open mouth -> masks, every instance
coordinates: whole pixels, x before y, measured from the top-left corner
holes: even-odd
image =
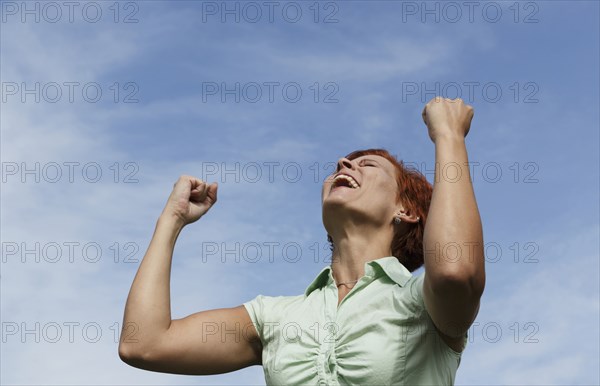
[[[332,185],[332,190],[338,188],[344,187],[346,188],[355,189],[359,188],[359,185],[354,178],[348,175],[342,174],[340,174],[334,178]]]

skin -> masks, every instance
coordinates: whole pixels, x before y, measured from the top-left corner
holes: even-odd
[[[120,359],[132,366],[158,372],[196,375],[219,374],[262,363],[262,344],[244,306],[203,311],[181,319],[171,319],[170,300],[170,274],[173,251],[177,238],[184,227],[200,219],[217,201],[217,183],[209,184],[192,176],[183,175],[178,179],[157,222],[152,239],[132,284],[126,303],[119,352]],[[435,147],[436,163],[436,178],[424,237],[425,259],[425,276],[423,292],[427,309],[443,340],[457,351],[463,350],[459,342],[476,316],[485,281],[482,232],[481,223],[470,179],[464,139],[469,130],[474,110],[459,100],[434,98],[423,109],[423,118]],[[343,158],[338,161],[338,171],[351,174],[361,186],[356,191],[343,188],[332,189],[330,178],[324,184],[322,194],[323,222],[336,247],[332,264],[333,275],[337,283],[359,279],[364,273],[364,262],[389,255],[394,226],[401,226],[418,220],[399,203],[395,203],[396,191],[393,166],[384,157],[364,156],[351,161]],[[444,255],[444,247],[448,242],[468,245],[458,260]],[[462,178],[445,178],[441,172],[449,161],[462,166]],[[350,290],[351,286],[340,286],[339,303]],[[208,334],[203,330],[207,326],[217,326],[216,333]],[[234,336],[230,332],[222,338],[220,329],[240,332]],[[395,215],[402,219],[401,225],[393,225]]]
[[[178,179],[157,222],[151,242],[135,277],[126,302],[123,325],[119,347],[119,356],[125,363],[138,368],[160,372],[193,375],[221,374],[254,365],[262,365],[262,346],[258,335],[244,306],[211,310],[196,313],[181,319],[171,320],[170,297],[170,274],[173,251],[177,239],[183,227],[200,219],[217,201],[217,183],[208,184],[192,176],[183,175]],[[230,333],[221,338],[221,332],[239,331],[235,335]],[[216,330],[209,334],[207,328],[215,326]]]
[[[336,247],[332,256],[332,270],[336,283],[343,283],[360,279],[364,274],[364,263],[382,257],[391,256],[391,243],[394,231],[394,217],[400,217],[404,221],[399,226],[406,227],[408,222],[417,222],[416,216],[408,212],[401,203],[395,203],[397,195],[397,186],[395,178],[395,169],[391,162],[383,157],[375,155],[365,155],[352,160],[341,158],[338,162],[336,172],[325,180],[322,191],[323,222]],[[355,189],[344,187],[335,187],[334,178],[339,174],[346,174],[352,176],[360,186]],[[355,284],[339,286],[339,304]]]
[[[423,292],[426,307],[442,340],[456,351],[463,351],[463,337],[477,315],[485,280],[482,226],[470,178],[465,138],[469,131],[474,110],[460,99],[433,98],[424,108],[422,116],[435,147],[435,177],[432,199],[424,232],[424,255],[425,274]],[[364,276],[364,264],[374,259],[391,255],[391,245],[394,227],[394,217],[400,217],[403,224],[417,221],[415,215],[396,202],[397,190],[393,165],[382,156],[366,155],[352,160],[340,158],[335,176],[340,173],[349,174],[357,180],[361,188],[333,188],[333,178],[327,179],[322,189],[323,222],[335,245],[332,266],[333,275],[336,283],[354,281]],[[338,304],[349,293],[353,285],[341,285],[338,290]],[[444,175],[447,164],[460,167],[460,174]],[[456,249],[446,247],[460,245],[461,253],[457,256]]]
[[[435,145],[435,178],[432,199],[424,232],[425,268],[425,276],[423,292],[426,307],[434,323],[442,335],[459,342],[474,320],[478,313],[481,296],[485,286],[484,251],[482,226],[469,171],[465,138],[469,131],[474,112],[472,107],[467,105],[460,99],[453,100],[436,97],[426,104],[422,114],[430,137]],[[460,175],[444,175],[445,166],[450,164],[460,169]],[[452,248],[446,247],[459,244],[461,252],[455,256]],[[450,341],[457,351],[462,351],[462,346]]]

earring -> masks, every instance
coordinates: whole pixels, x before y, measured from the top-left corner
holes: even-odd
[[[397,225],[401,223],[401,218],[399,217],[395,217],[394,219],[394,223]]]

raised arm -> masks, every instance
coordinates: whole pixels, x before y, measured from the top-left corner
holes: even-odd
[[[130,290],[125,307],[123,326],[119,348],[119,355],[122,360],[132,366],[148,370],[171,373],[200,375],[224,373],[261,363],[261,342],[248,314],[243,305],[232,308],[225,308],[200,312],[178,320],[171,320],[170,297],[170,276],[172,256],[176,240],[184,226],[196,221],[208,211],[217,200],[217,184],[208,184],[191,176],[181,176],[177,182],[158,221],[148,249],[141,263]]]
[[[448,99],[437,97],[428,102],[423,111],[423,118],[435,147],[435,177],[431,202],[423,240],[425,267],[425,275],[423,293],[426,307],[435,325],[446,337],[457,338],[464,336],[477,314],[485,283],[483,235],[481,221],[470,177],[465,139],[469,131],[474,112],[472,107],[464,104],[461,99]]]

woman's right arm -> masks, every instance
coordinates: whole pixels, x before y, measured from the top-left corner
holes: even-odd
[[[133,282],[126,302],[122,332],[119,347],[119,357],[131,366],[153,371],[182,374],[201,375],[225,373],[261,363],[262,346],[259,337],[244,306],[211,310],[196,313],[182,319],[172,320],[170,306],[170,276],[172,256],[176,240],[184,226],[197,220],[209,210],[216,201],[217,193],[216,183],[210,185],[191,176],[181,176],[175,185],[163,212],[158,219],[152,239]]]

